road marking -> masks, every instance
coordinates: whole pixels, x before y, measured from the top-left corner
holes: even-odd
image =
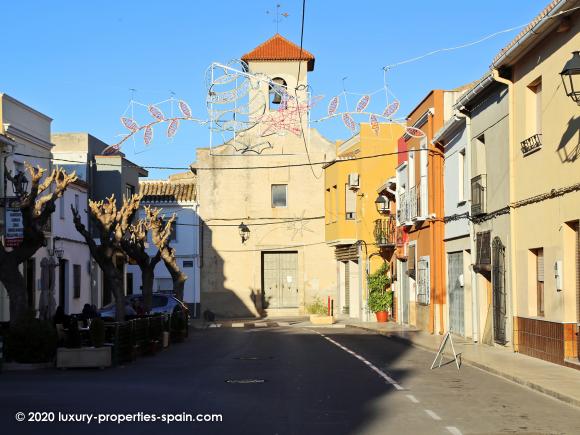
[[[278,327],[279,326],[283,326],[285,327],[290,326],[290,323],[288,322],[277,322]]]
[[[354,352],[331,338],[317,331],[313,331],[341,349],[350,354],[361,361],[385,380],[390,384],[394,386],[398,390],[403,390],[404,388],[402,387],[392,378],[363,357]]]
[[[436,413],[430,410],[426,409],[424,411],[432,418],[435,420],[439,421],[442,419]]]
[[[230,325],[234,328],[242,328],[246,325],[243,323],[232,323],[232,325]]]
[[[269,326],[265,323],[256,323],[255,322],[254,327],[266,327]]]
[[[419,400],[413,395],[406,395],[407,398],[414,403],[419,403]]]
[[[447,426],[446,428],[451,434],[456,435],[462,435],[462,433],[458,428],[451,426]]]

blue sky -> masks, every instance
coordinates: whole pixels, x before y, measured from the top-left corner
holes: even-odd
[[[118,121],[130,99],[130,88],[136,89],[135,99],[147,104],[164,100],[172,93],[189,103],[195,116],[206,118],[204,72],[212,61],[224,62],[239,57],[273,35],[277,27],[265,10],[275,10],[276,2],[260,0],[244,1],[224,0],[220,2],[175,0],[171,3],[145,0],[137,1],[50,2],[21,0],[4,3],[0,37],[3,42],[3,58],[0,70],[0,92],[5,92],[53,118],[53,132],[86,131],[109,143],[115,143],[123,129]],[[347,91],[365,93],[383,87],[382,67],[437,49],[472,41],[499,30],[527,23],[545,7],[548,0],[466,2],[457,0],[402,2],[374,0],[344,1],[306,0],[304,47],[316,56],[316,68],[308,77],[314,93],[326,98],[313,112],[312,119],[322,116],[330,98],[341,91],[344,76]],[[401,102],[400,115],[406,115],[430,89],[450,89],[477,79],[486,71],[493,57],[518,31],[512,31],[472,47],[437,55],[392,69],[388,75],[388,84]],[[195,158],[195,147],[208,146],[208,128],[190,123],[182,126],[172,142],[157,141],[147,151],[130,143],[122,149],[131,160],[143,165],[166,166],[188,166]],[[290,15],[280,23],[280,34],[299,44],[302,0],[285,0],[280,10]],[[328,138],[337,139],[350,136],[339,120],[317,125]],[[150,176],[157,178],[167,176],[168,171],[152,170]],[[373,108],[380,112],[384,99]]]

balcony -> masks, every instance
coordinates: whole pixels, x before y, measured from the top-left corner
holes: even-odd
[[[408,200],[409,216],[413,221],[418,217],[419,201],[420,197],[419,192],[416,186],[412,186],[409,190]]]
[[[538,150],[542,147],[541,134],[536,134],[521,142],[521,150],[524,156],[531,154]]]
[[[397,239],[396,224],[396,220],[391,216],[375,220],[374,235],[375,241],[377,246],[380,247],[395,248]]]
[[[397,204],[397,214],[398,220],[401,225],[405,225],[405,223],[410,221],[409,206],[408,208],[409,200],[408,202],[409,195],[403,192],[399,197]]]
[[[484,214],[486,213],[486,174],[482,174],[475,177],[471,179],[471,214],[474,216]]]

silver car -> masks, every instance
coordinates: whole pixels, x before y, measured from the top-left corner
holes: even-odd
[[[151,313],[163,313],[172,315],[180,311],[185,313],[187,322],[189,319],[189,310],[186,304],[181,301],[171,294],[157,293],[153,293],[152,298],[152,302]],[[115,302],[113,302],[98,310],[101,317],[115,318]],[[138,302],[143,305],[143,294],[128,295],[126,298],[127,305],[134,306]],[[131,312],[126,313],[129,315],[134,314]]]

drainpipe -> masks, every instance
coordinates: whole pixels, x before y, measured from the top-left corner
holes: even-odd
[[[512,204],[515,200],[515,187],[514,164],[515,146],[514,113],[515,100],[513,90],[513,81],[500,77],[497,69],[492,70],[494,79],[498,82],[507,85],[508,89],[508,123],[509,127],[508,142],[509,170],[509,203]],[[510,284],[511,290],[510,295],[512,310],[512,317],[517,313],[517,283],[514,263],[516,256],[515,221],[515,216],[510,210],[509,219],[509,235],[510,239],[509,243],[510,261]],[[512,318],[512,344],[515,351],[513,320]]]

